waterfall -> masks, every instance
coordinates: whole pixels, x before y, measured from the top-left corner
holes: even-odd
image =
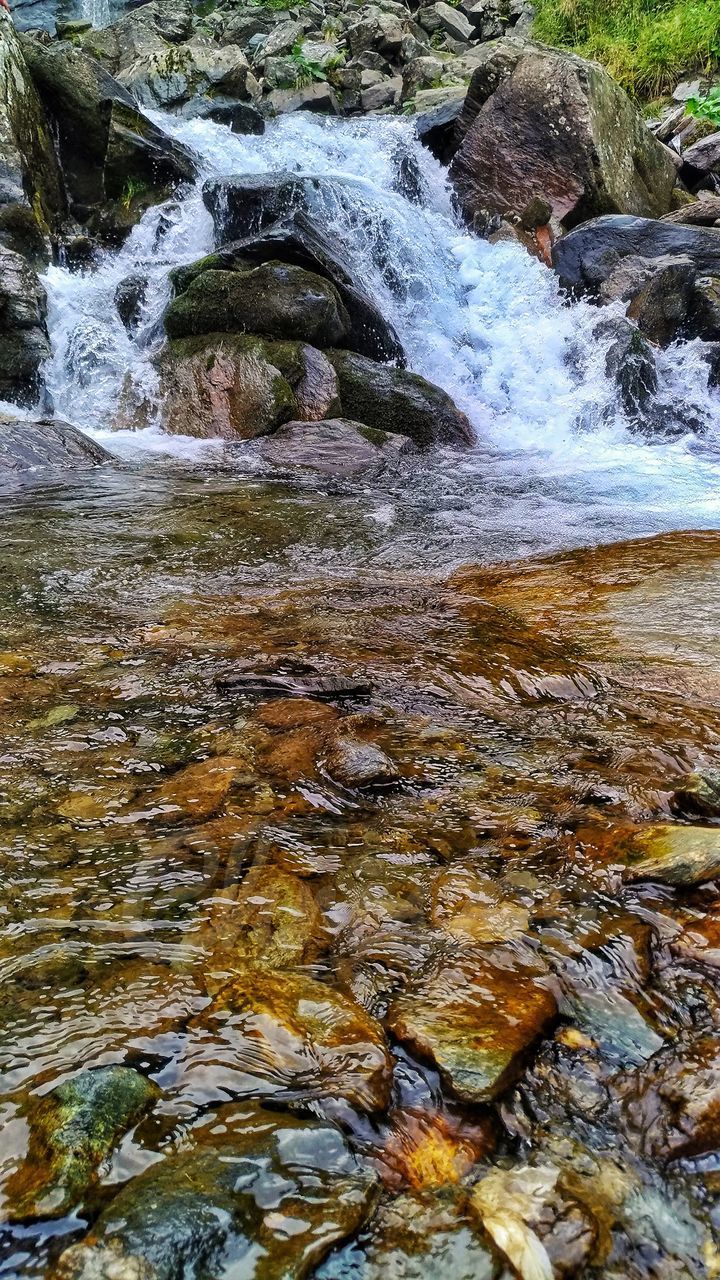
[[[608,340],[595,333],[599,319],[609,314],[585,303],[566,304],[553,273],[514,244],[490,244],[468,233],[455,214],[444,170],[415,137],[411,122],[400,118],[340,120],[300,113],[279,117],[262,136],[238,136],[221,124],[156,115],[157,123],[200,154],[202,171],[195,189],[147,213],[120,250],[105,253],[96,268],[80,274],[54,265],[46,275],[53,355],[46,376],[57,412],[98,436],[115,452],[151,450],[194,456],[209,446],[162,434],[154,418],[158,389],[152,359],[162,339],[160,320],[169,296],[168,271],[209,252],[213,245],[213,227],[200,195],[207,177],[289,170],[317,177],[317,212],[357,276],[401,335],[410,367],[445,388],[473,421],[479,443],[475,453],[451,464],[453,484],[461,474],[466,483],[502,485],[526,472],[565,485],[573,476],[573,502],[598,501],[602,509],[631,501],[657,516],[661,528],[680,520],[667,514],[682,492],[683,523],[716,523],[720,476],[720,397],[707,389],[707,367],[695,342],[658,354],[660,396],[670,414],[690,410],[703,427],[702,433],[651,442],[631,434],[604,368]],[[149,279],[140,326],[134,338],[126,333],[113,303],[117,285],[137,273]],[[409,194],[401,190],[400,161],[416,175]],[[143,430],[110,430],[124,415]]]

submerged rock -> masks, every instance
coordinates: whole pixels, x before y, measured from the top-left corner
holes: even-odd
[[[628,881],[652,880],[681,887],[695,885],[714,879],[720,875],[720,828],[660,824],[636,831],[629,843],[630,860],[625,865],[623,876]]]
[[[54,420],[13,418],[0,414],[0,472],[21,472],[48,466],[61,466],[96,465],[111,460],[111,455],[96,442],[68,424]]]
[[[471,444],[474,438],[469,420],[455,405],[447,393],[415,373],[381,365],[355,353],[333,350],[328,356],[338,376],[343,413],[366,426],[407,436],[420,446],[439,444]]]
[[[467,97],[478,112],[470,124],[468,102],[463,116],[464,138],[449,170],[467,218],[486,211],[503,216],[520,215],[532,199],[539,196],[550,202],[555,221],[567,229],[597,214],[626,213],[653,217],[668,212],[677,169],[668,151],[653,137],[631,100],[601,66],[568,53],[510,39],[488,47],[486,58],[474,73]]]
[[[387,754],[375,745],[344,733],[337,733],[330,739],[325,753],[324,766],[330,776],[343,787],[360,790],[386,787],[398,783],[400,776],[397,767]]]
[[[306,469],[342,479],[379,470],[398,461],[404,448],[399,437],[376,431],[346,419],[335,418],[326,420],[287,423],[261,444],[260,453],[263,459],[274,466],[290,469]]]
[[[351,1152],[343,1136],[332,1126],[264,1112],[226,1106],[199,1122],[184,1141],[185,1149],[171,1154],[131,1182],[111,1202],[84,1241],[63,1253],[55,1275],[61,1280],[177,1280],[180,1276],[215,1277],[243,1276],[243,1280],[300,1280],[311,1275],[333,1246],[354,1233],[372,1210],[376,1195],[377,1175]]]
[[[20,254],[0,246],[0,400],[6,400],[30,407],[36,403],[42,387],[41,366],[51,353],[46,323],[46,293],[37,275]]]
[[[212,817],[221,809],[237,775],[245,769],[245,762],[234,757],[216,756],[195,764],[191,764],[173,775],[148,797],[146,805],[156,821],[169,822],[191,819],[202,821]]]
[[[461,1100],[471,1103],[489,1102],[500,1096],[516,1079],[534,1042],[549,1029],[557,1014],[556,1001],[536,971],[507,957],[507,967],[502,967],[489,955],[478,951],[447,965],[443,971],[430,976],[390,1005],[386,1022],[388,1029],[412,1051],[437,1066],[445,1083]]]
[[[380,1025],[354,1002],[336,990],[301,974],[249,967],[218,991],[207,1010],[189,1022],[190,1039],[180,1066],[180,1088],[185,1095],[206,1100],[235,1096],[273,1097],[277,1100],[342,1100],[359,1110],[375,1111],[387,1106],[392,1075],[391,1059]]]
[[[628,320],[615,318],[601,322],[594,330],[598,338],[611,338],[605,361],[605,372],[618,388],[621,404],[630,424],[640,429],[652,428],[652,418],[649,410],[658,388],[658,377],[654,354],[650,344],[639,330]]]
[[[35,1101],[27,1116],[30,1132],[27,1161],[6,1185],[10,1218],[15,1221],[38,1217],[62,1217],[78,1206],[95,1180],[98,1167],[115,1146],[119,1138],[132,1127],[160,1096],[157,1086],[133,1069],[121,1065],[90,1069],[57,1087],[44,1097]]]
[[[208,923],[199,940],[211,951],[205,971],[206,986],[208,970],[234,972],[251,962],[275,969],[301,964],[309,959],[317,944],[321,918],[311,890],[304,881],[272,865],[252,867],[240,883],[229,888],[212,900],[209,908]],[[223,984],[214,980],[215,988]]]
[[[698,1039],[689,1046],[665,1048],[642,1068],[617,1079],[614,1083],[623,1101],[624,1115],[633,1141],[644,1153],[665,1161],[716,1151],[720,1142],[720,1039],[709,1036]]]

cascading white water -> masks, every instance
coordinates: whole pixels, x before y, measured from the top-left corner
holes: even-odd
[[[152,357],[162,339],[160,319],[169,296],[168,271],[176,264],[192,261],[212,249],[214,229],[201,197],[202,181],[211,176],[290,170],[329,179],[317,187],[318,212],[355,272],[399,332],[412,368],[444,387],[468,414],[477,431],[478,449],[446,467],[447,489],[517,490],[537,479],[545,489],[542,506],[564,503],[564,521],[576,519],[569,507],[593,506],[600,524],[619,506],[647,512],[644,528],[720,524],[720,397],[707,389],[707,367],[694,343],[659,356],[660,396],[669,409],[691,410],[704,425],[703,434],[650,443],[631,434],[619,408],[616,389],[604,372],[606,344],[595,331],[601,313],[587,304],[566,305],[552,273],[513,244],[491,245],[465,232],[455,215],[443,169],[413,135],[411,123],[400,119],[340,121],[297,113],[279,119],[261,136],[237,136],[220,124],[156,116],[158,123],[201,155],[203,172],[197,186],[186,196],[148,213],[120,251],[105,254],[98,268],[80,275],[55,266],[47,274],[53,356],[46,376],[57,412],[98,435],[114,451],[146,449],[193,457],[208,446],[163,434],[151,419],[158,392]],[[149,278],[140,330],[135,339],[129,338],[115,310],[114,295],[120,281],[135,273]],[[420,197],[412,200],[396,188],[400,156],[410,157],[419,179]],[[112,431],[119,419],[142,404],[151,424],[142,431]]]

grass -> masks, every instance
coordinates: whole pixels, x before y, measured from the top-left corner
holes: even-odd
[[[671,92],[680,78],[695,73],[712,73],[720,63],[720,0],[536,0],[535,36],[545,43],[571,49],[585,57],[600,61],[630,93],[639,98],[654,99]]]

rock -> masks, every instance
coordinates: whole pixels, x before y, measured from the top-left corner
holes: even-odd
[[[647,338],[659,345],[668,345],[687,327],[693,304],[695,275],[692,261],[688,258],[666,259],[659,258],[653,262],[632,264],[632,278],[628,280],[629,261],[624,262],[602,290],[603,295],[615,292],[617,277],[627,280],[624,301],[628,302],[627,314]]]
[[[344,698],[362,697],[372,692],[372,686],[366,679],[340,676],[277,674],[270,672],[233,671],[217,680],[218,687],[226,694],[264,694],[282,697],[338,700]]]
[[[288,375],[300,383],[305,372],[301,345],[288,343],[264,343],[260,339],[230,334],[171,340],[161,352],[156,361],[160,377],[161,414],[164,430],[201,438],[246,439],[268,434],[290,419],[297,418],[298,407]]]
[[[338,115],[343,114],[335,91],[327,81],[321,81],[291,89],[276,89],[267,95],[266,102],[271,111],[276,114],[281,114],[299,111],[317,112],[321,114]]]
[[[442,76],[444,69],[444,64],[436,57],[428,54],[417,58],[408,63],[403,71],[401,97],[403,101],[414,98],[417,91],[434,85]]]
[[[469,41],[473,35],[473,25],[465,14],[458,8],[454,7],[443,0],[438,0],[430,7],[437,18],[439,27],[456,40]]]
[[[247,1108],[226,1106],[197,1123],[189,1134],[190,1149],[172,1153],[123,1187],[100,1217],[85,1240],[64,1252],[55,1273],[60,1280],[173,1280],[182,1275],[221,1276],[233,1271],[249,1280],[288,1280],[309,1277],[334,1245],[355,1233],[375,1205],[377,1175],[352,1153],[344,1137],[332,1126]]]
[[[666,219],[656,220],[618,216],[608,216],[591,221],[558,240],[553,250],[553,262],[563,287],[575,293],[597,296],[605,283],[623,260],[629,257],[646,262],[658,260],[689,259],[693,264],[696,275],[706,276],[720,275],[720,231],[705,228],[678,225]]]
[[[663,1161],[695,1156],[716,1150],[720,1141],[720,1039],[708,1036],[697,1038],[691,1046],[668,1046],[641,1068],[615,1080],[614,1084],[622,1101],[628,1129],[634,1143],[644,1153]]]
[[[302,212],[295,212],[252,236],[236,240],[209,260],[222,269],[277,260],[298,266],[322,276],[331,282],[339,294],[349,316],[350,326],[347,345],[361,354],[383,362],[404,363],[404,353],[397,334],[365,292],[362,283],[352,275],[342,253],[342,246],[332,242],[320,225]],[[239,208],[231,229],[244,224]],[[222,213],[218,214],[216,230],[222,241]]]
[[[720,226],[720,195],[702,192],[697,200],[691,200],[669,214],[663,216],[662,221],[691,225],[714,227]]]
[[[271,30],[259,47],[259,61],[280,55],[291,53],[295,45],[302,40],[305,30],[303,23],[293,19],[288,19],[279,23]]]
[[[489,74],[487,64],[475,70],[468,96],[482,103],[452,163],[450,173],[466,218],[485,211],[501,215],[519,215],[531,199],[539,195],[551,203],[555,220],[566,230],[598,214],[625,213],[654,217],[667,212],[676,178],[675,166],[663,146],[657,142],[626,95],[603,69],[574,55],[526,44],[508,76],[517,49],[506,50],[499,40],[496,53],[498,86],[486,97]]]
[[[233,757],[216,756],[188,766],[174,774],[149,796],[146,802],[147,809],[155,821],[170,822],[185,821],[189,819],[204,821],[214,816],[223,806],[237,775],[244,771],[244,762]]]
[[[529,928],[529,915],[526,909],[511,901],[504,900],[494,882],[478,875],[471,867],[460,867],[443,870],[432,885],[432,924],[463,944],[480,944],[518,940],[527,935]]]
[[[472,1204],[488,1236],[513,1267],[514,1272],[527,1280],[551,1280],[555,1277],[580,1275],[591,1258],[596,1242],[597,1227],[591,1213],[581,1197],[572,1195],[564,1184],[561,1168],[549,1163],[526,1165],[509,1169],[495,1168],[481,1178],[472,1189]]]
[[[658,389],[658,375],[652,348],[641,332],[627,320],[613,318],[601,322],[595,329],[595,335],[600,339],[611,339],[605,359],[605,373],[617,385],[623,410],[630,424],[641,428],[648,425],[647,412],[650,404]]]
[[[385,1023],[390,1031],[415,1054],[436,1066],[445,1083],[460,1100],[473,1104],[490,1102],[506,1091],[520,1073],[532,1045],[550,1028],[557,1014],[556,1001],[536,972],[508,956],[504,967],[482,950],[446,963],[443,970],[421,980],[416,987],[391,1003]]]
[[[185,118],[207,115],[221,104],[232,107],[237,100],[248,100],[259,97],[259,88],[246,57],[240,50],[231,46],[221,47],[206,38],[196,35],[189,44],[170,45],[141,57],[128,68],[118,73],[118,83],[126,89],[138,105],[147,109],[164,109]]]
[[[111,1152],[121,1136],[133,1126],[160,1096],[157,1086],[133,1069],[121,1065],[87,1070],[58,1086],[44,1096],[33,1100],[27,1114],[30,1133],[27,1161],[11,1178],[6,1185],[10,1219],[16,1221],[32,1218],[56,1218],[65,1216],[78,1207],[96,1179],[98,1167]]]
[[[469,444],[473,442],[472,428],[466,416],[459,411],[446,393],[416,374],[377,364],[365,357],[344,351],[332,351],[327,354],[338,376],[343,414],[376,430],[394,432],[407,436],[420,446],[436,444]]]
[[[119,283],[115,292],[115,304],[119,315],[126,329],[131,333],[137,330],[140,320],[148,283],[147,275],[135,274],[127,277]]]
[[[357,21],[347,28],[346,39],[352,56],[356,57],[368,51],[376,52],[387,58],[393,58],[399,55],[405,33],[403,23],[397,15],[386,11],[375,5],[368,5],[360,10]]]
[[[627,854],[629,858],[623,870],[623,878],[629,882],[651,880],[679,887],[697,885],[720,876],[720,828],[659,824],[636,830],[628,843]]]
[[[237,175],[207,181],[203,188],[203,200],[212,216],[215,230],[216,244],[220,246],[261,232],[295,211],[306,207],[321,179],[301,176],[286,172],[253,175]]]
[[[46,324],[46,293],[35,272],[20,254],[0,246],[0,398],[30,407],[36,403],[42,387],[41,366],[51,353]]]
[[[252,866],[239,884],[230,886],[212,900],[209,906],[207,925],[200,935],[200,942],[211,953],[202,977],[209,990],[217,990],[235,973],[250,963],[264,965],[273,970],[304,964],[317,952],[321,916],[308,884],[274,866]]]
[[[325,420],[288,422],[260,444],[260,455],[265,461],[288,470],[307,469],[329,476],[345,479],[380,469],[397,461],[402,449],[399,437],[378,432],[350,420],[337,418]],[[356,782],[342,785],[367,785]],[[372,772],[369,759],[366,763]]]
[[[414,104],[416,113],[412,118],[415,131],[422,142],[442,164],[448,164],[455,151],[455,129],[465,98],[465,88],[455,86],[440,90],[421,90],[415,93]],[[433,102],[428,101],[427,94],[434,94]]]
[[[0,10],[0,185],[0,244],[41,260],[48,255],[47,239],[57,231],[66,206],[46,116],[30,75],[9,13]]]
[[[52,420],[12,418],[0,413],[0,473],[14,473],[27,471],[48,466],[64,466],[95,465],[111,460],[111,455],[99,445],[69,424]]]
[[[391,1060],[380,1025],[355,1003],[332,988],[298,973],[248,968],[215,994],[209,1008],[189,1022],[190,1039],[179,1067],[179,1084],[184,1096],[206,1099],[233,1096],[271,1097],[278,1102],[294,1099],[343,1101],[358,1110],[373,1111],[387,1107],[392,1075]]]
[[[345,345],[349,335],[350,321],[340,296],[328,280],[297,266],[272,261],[244,271],[208,270],[196,276],[185,292],[171,302],[164,316],[165,329],[171,338],[182,338],[214,332],[248,332],[265,337],[285,339],[302,339],[318,347]]]
[[[325,754],[324,767],[332,779],[347,789],[370,789],[381,788],[396,784],[401,777],[394,762],[377,746],[346,734],[338,733],[329,742]]]
[[[388,107],[395,106],[401,99],[403,87],[403,80],[400,76],[386,78],[362,91],[360,96],[361,108],[364,113],[370,113],[383,110]]]
[[[680,177],[691,190],[696,189],[710,177],[720,175],[720,131],[700,139],[682,152],[682,167],[680,171]]]
[[[249,104],[240,102],[223,105],[214,105],[207,110],[207,118],[215,122],[226,125],[234,133],[246,135],[264,135],[266,125],[264,117],[257,108]]]
[[[295,384],[293,389],[301,420],[305,423],[322,422],[330,419],[339,412],[340,406],[337,376],[332,366],[324,354],[309,346],[304,346],[301,351],[305,371],[300,381]]]
[[[691,818],[701,817],[714,819],[720,817],[720,774],[713,770],[706,770],[686,776],[673,792],[670,801],[671,807],[675,813],[682,817]]]
[[[166,135],[138,110],[131,96],[95,61],[73,46],[65,44],[46,45],[27,38],[23,40],[23,53],[55,133],[64,182],[69,196],[71,214],[101,231],[112,240],[121,239],[149,206],[163,200],[183,182],[194,180],[196,170],[192,153]]]

